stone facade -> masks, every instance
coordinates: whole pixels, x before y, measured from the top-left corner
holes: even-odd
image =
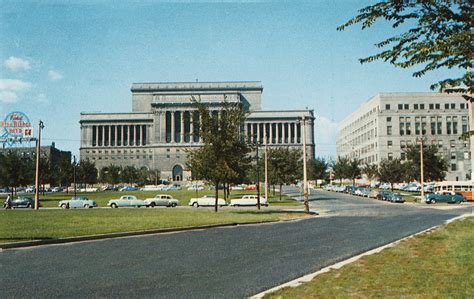
[[[405,149],[407,145],[416,144],[422,135],[426,144],[433,144],[439,146],[439,151],[448,163],[447,180],[465,180],[469,178],[471,169],[470,164],[471,154],[469,140],[460,140],[459,136],[469,130],[469,114],[467,102],[459,95],[435,93],[381,93],[370,99],[340,123],[337,136],[337,155],[360,158],[362,162],[378,164],[382,159],[400,158],[405,159]]]
[[[81,113],[81,146],[80,151],[81,159],[91,159],[99,169],[111,164],[125,166],[145,167],[155,170],[160,170],[162,178],[176,181],[187,180],[191,174],[185,169],[186,151],[201,145],[199,135],[199,115],[193,104],[193,99],[209,105],[211,113],[218,113],[222,108],[223,102],[240,103],[248,113],[243,132],[250,143],[263,143],[265,129],[269,147],[286,146],[302,148],[302,118],[306,126],[308,151],[310,157],[314,157],[314,116],[312,110],[270,111],[261,111],[261,97],[263,88],[260,82],[191,82],[189,83],[136,83],[132,85],[132,113]]]

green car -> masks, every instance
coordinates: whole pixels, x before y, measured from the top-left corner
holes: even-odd
[[[19,197],[13,200],[11,204],[12,208],[34,208],[35,206],[35,201],[33,198],[25,196],[19,196]],[[39,206],[40,207],[41,207],[40,203]]]
[[[425,197],[425,202],[428,203],[444,202],[449,203],[460,203],[466,201],[465,197],[459,193],[433,193],[435,194],[430,194]]]

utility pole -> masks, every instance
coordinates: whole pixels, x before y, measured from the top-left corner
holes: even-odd
[[[40,119],[39,124],[38,137],[37,141],[36,156],[36,165],[35,184],[35,210],[39,210],[39,175],[40,155],[41,131],[44,127],[44,125],[42,121]]]
[[[265,170],[265,202],[268,206],[268,153],[267,142],[266,125],[263,126],[265,126],[264,133],[264,146]]]
[[[304,205],[306,213],[309,213],[308,192],[307,172],[307,168],[306,145],[306,125],[305,116],[302,117],[303,133],[303,183],[303,187]]]
[[[257,140],[256,147],[256,154],[257,172],[257,183],[256,187],[257,191],[257,205],[259,211],[261,207],[260,198],[260,183],[259,166],[259,155],[258,146],[258,142]]]
[[[423,148],[424,138],[422,134],[422,129],[421,127],[420,134],[421,134],[420,141],[420,169],[421,187],[421,195],[423,201],[424,195],[424,167],[423,152]]]

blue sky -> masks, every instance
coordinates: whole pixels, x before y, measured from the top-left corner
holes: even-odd
[[[132,111],[130,87],[133,82],[190,81],[263,81],[263,110],[277,110],[309,108],[314,109],[317,119],[315,134],[317,156],[335,156],[335,137],[337,124],[365,101],[379,92],[410,91],[429,91],[429,84],[436,81],[437,73],[421,78],[413,78],[410,70],[397,69],[381,62],[361,66],[357,59],[377,52],[373,44],[395,32],[386,24],[362,31],[358,25],[339,33],[335,28],[355,15],[358,9],[374,2],[350,0],[254,2],[120,1],[58,1],[0,1],[0,119],[12,111],[24,111],[36,125],[40,118],[45,122],[43,145],[55,141],[58,148],[79,153],[79,115],[81,111],[122,112]]]

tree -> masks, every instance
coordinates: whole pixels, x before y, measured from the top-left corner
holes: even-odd
[[[79,164],[76,169],[76,178],[78,182],[85,184],[89,184],[91,185],[97,183],[98,175],[98,171],[94,163],[89,161],[90,160],[81,160]]]
[[[372,183],[373,180],[377,178],[378,178],[379,174],[378,167],[376,164],[365,164],[362,168],[362,173],[366,175],[367,179]]]
[[[29,157],[25,156],[21,156],[15,151],[9,151],[4,154],[0,154],[0,186],[11,187],[11,192],[12,198],[18,186],[26,185],[32,182],[32,178],[34,177],[32,165],[34,160]]]
[[[324,181],[326,181],[327,180],[329,176],[328,171],[329,163],[323,158],[315,158],[317,159],[312,159],[308,161],[308,177],[313,180],[317,180],[320,179]]]
[[[219,114],[216,110],[210,113],[208,106],[193,99],[200,116],[200,129],[199,133],[203,144],[200,148],[189,151],[186,165],[191,171],[193,179],[201,179],[212,183],[215,187],[215,210],[217,213],[218,207],[218,190],[220,184],[228,184],[244,178],[249,166],[250,158],[248,157],[249,149],[243,137],[240,133],[241,127],[245,120],[245,114],[240,104],[229,103],[224,101],[223,106]]]
[[[350,160],[347,165],[347,177],[351,179],[353,187],[354,185],[355,187],[355,179],[357,179],[361,177],[360,160],[355,158],[354,158]]]
[[[399,158],[394,159],[382,159],[379,165],[379,176],[381,181],[384,182],[390,183],[393,192],[393,184],[398,183],[404,181],[406,174],[406,167]]]
[[[336,162],[335,160],[332,164],[332,168],[334,175],[335,180],[339,179],[341,185],[343,179],[348,177],[349,159],[350,158],[342,157],[338,156]]]
[[[438,148],[434,145],[430,145],[423,148],[424,167],[423,166],[424,174],[424,181],[441,181],[445,179],[446,173],[448,169],[448,165],[441,155],[438,154]],[[407,160],[406,174],[408,179],[413,180],[421,181],[420,147],[416,145],[409,145],[405,151],[406,152]]]
[[[301,150],[297,149],[291,149],[287,147],[279,147],[281,148],[270,149],[268,153],[268,167],[269,183],[275,185],[279,185],[280,195],[280,201],[282,197],[282,185],[294,182],[297,180],[302,178],[303,174],[302,154]]]
[[[413,72],[413,77],[420,77],[431,71],[439,69],[455,69],[454,78],[445,78],[431,85],[431,89],[449,93],[462,93],[470,107],[470,131],[461,137],[466,138],[470,137],[470,145],[474,147],[474,110],[473,85],[471,71],[473,58],[472,43],[472,21],[474,17],[474,11],[472,1],[456,0],[415,0],[410,1],[390,0],[379,2],[361,9],[358,15],[336,29],[341,30],[361,22],[363,30],[372,26],[378,19],[383,19],[391,23],[393,28],[407,28],[404,32],[386,39],[376,44],[377,49],[385,49],[374,55],[359,60],[362,64],[380,60],[390,63],[396,67],[409,68],[420,65],[420,70]],[[474,172],[474,159],[471,159],[471,167]]]
[[[133,166],[124,166],[121,172],[121,177],[123,182],[125,182],[129,184],[136,183],[138,178],[138,170]]]

